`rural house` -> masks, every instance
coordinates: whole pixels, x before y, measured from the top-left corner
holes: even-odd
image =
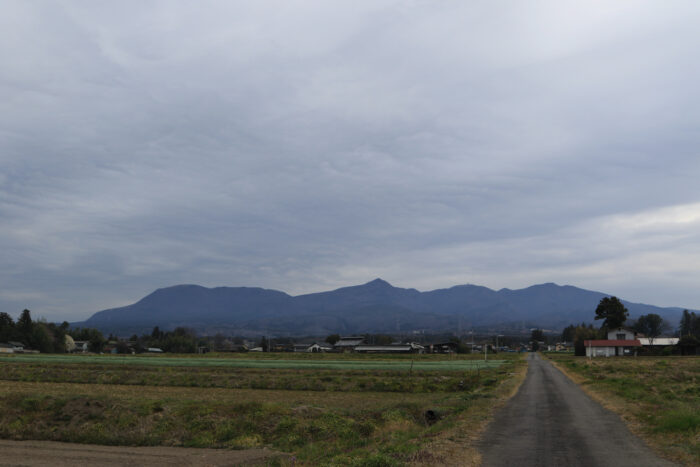
[[[14,353],[20,353],[24,352],[24,344],[20,342],[13,341],[9,341],[8,343],[12,348]]]
[[[608,332],[608,338],[603,340],[584,340],[584,345],[586,349],[586,357],[599,357],[622,356],[636,355],[638,350],[642,344],[636,337],[634,332],[626,328],[618,328]]]
[[[88,349],[89,343],[88,341],[74,341],[74,347],[69,351],[74,352],[87,353]]]
[[[458,351],[459,345],[458,343],[450,341],[445,342],[430,344],[428,348],[430,353],[455,353]]]
[[[319,352],[329,352],[333,350],[333,348],[331,345],[324,343],[320,343],[320,344],[315,342],[310,346],[306,349],[306,352],[318,353]]]
[[[320,344],[316,342],[312,344],[294,344],[293,348],[295,352],[307,352],[312,353],[325,352],[329,352],[333,350],[333,347],[328,344]]]
[[[341,337],[334,345],[334,350],[340,352],[350,352],[354,350],[356,346],[364,343],[364,337],[358,336],[349,336],[347,337]]]

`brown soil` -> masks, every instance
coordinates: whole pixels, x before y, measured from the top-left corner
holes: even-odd
[[[265,448],[240,450],[206,449],[166,447],[133,447],[90,445],[44,441],[22,441],[0,440],[0,466],[56,466],[56,467],[85,465],[114,466],[140,466],[144,465],[160,467],[177,465],[198,466],[220,466],[263,465],[269,460],[282,454]]]

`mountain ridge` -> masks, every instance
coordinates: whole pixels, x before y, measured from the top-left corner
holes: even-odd
[[[98,311],[85,321],[72,324],[78,326],[98,328],[102,331],[119,335],[148,332],[155,326],[168,330],[178,326],[186,326],[205,334],[223,333],[241,335],[312,335],[373,332],[402,333],[417,331],[428,332],[448,332],[460,329],[511,327],[518,323],[523,327],[532,326],[558,330],[569,324],[594,321],[594,311],[600,299],[610,294],[550,282],[519,289],[502,288],[497,291],[483,286],[468,284],[422,292],[412,288],[395,287],[380,277],[364,284],[343,287],[328,291],[293,296],[281,291],[256,287],[217,287],[209,288],[194,284],[181,284],[157,289],[131,305]],[[682,309],[677,307],[661,307],[621,300],[630,311],[630,318],[649,313],[658,313],[676,327]]]

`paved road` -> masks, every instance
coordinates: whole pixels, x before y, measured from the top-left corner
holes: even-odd
[[[655,456],[640,439],[631,434],[619,417],[588,397],[579,387],[548,362],[534,353],[529,355],[529,366],[526,378],[518,392],[497,414],[480,441],[480,447],[484,467],[578,466],[585,467],[639,467],[670,466],[675,465]]]
[[[263,465],[278,454],[268,449],[231,450],[217,449],[204,449],[165,447],[132,447],[89,445],[43,441],[22,441],[0,440],[0,467],[65,467],[88,466],[113,467],[132,466],[166,467],[179,466],[211,467],[249,465]]]

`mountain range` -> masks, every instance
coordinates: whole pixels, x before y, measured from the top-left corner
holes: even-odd
[[[516,290],[502,289],[497,291],[477,285],[462,285],[425,292],[395,287],[380,278],[365,284],[341,288],[331,291],[294,296],[275,290],[251,287],[225,287],[207,288],[196,285],[178,285],[157,290],[132,305],[99,311],[83,322],[71,323],[76,326],[97,328],[103,332],[123,336],[148,333],[156,326],[165,331],[180,326],[191,328],[202,334],[212,335],[220,332],[227,335],[254,336],[264,335],[283,336],[372,333],[453,332],[467,331],[496,332],[523,330],[534,327],[559,330],[570,324],[594,321],[595,309],[601,299],[610,295],[566,285],[547,283]],[[630,312],[630,318],[649,313],[659,314],[676,328],[683,308],[664,308],[621,300]]]

